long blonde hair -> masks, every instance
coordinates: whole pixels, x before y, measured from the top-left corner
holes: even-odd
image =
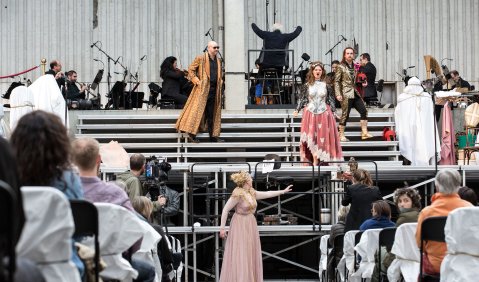
[[[324,80],[326,76],[326,72],[324,68],[324,65],[319,61],[315,61],[317,62],[312,62],[307,73],[306,79],[306,83],[309,85],[313,85],[315,81],[315,79],[313,73],[314,69],[319,66],[322,70],[322,73],[320,79],[322,81]]]

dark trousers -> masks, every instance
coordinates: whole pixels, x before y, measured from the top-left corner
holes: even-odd
[[[208,128],[209,136],[212,137],[214,124],[214,112],[215,108],[216,92],[216,87],[212,88],[211,87],[208,97],[205,108],[205,112],[204,113]]]
[[[353,107],[358,111],[361,117],[360,119],[363,120],[367,120],[367,110],[363,101],[357,94],[356,95],[355,93],[354,98],[350,99],[343,98],[343,102],[342,100],[341,104],[342,113],[339,125],[346,126],[347,121],[349,118],[350,112]]]

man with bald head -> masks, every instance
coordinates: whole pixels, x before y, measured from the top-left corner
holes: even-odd
[[[225,142],[219,138],[221,127],[222,71],[220,58],[218,58],[219,46],[215,41],[209,41],[206,52],[196,57],[188,69],[188,78],[194,85],[191,93],[176,123],[176,129],[180,132],[188,133],[188,141],[198,144],[199,140],[196,136],[201,127],[207,127],[210,142]]]

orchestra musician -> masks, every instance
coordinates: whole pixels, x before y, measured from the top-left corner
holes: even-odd
[[[67,72],[67,90],[66,95],[67,99],[71,100],[75,100],[84,99],[86,98],[85,91],[86,93],[86,86],[82,84],[80,84],[80,89],[77,85],[77,73],[75,70],[71,70]]]
[[[46,72],[45,73],[45,74],[49,74],[54,76],[60,89],[63,87],[61,86],[65,86],[65,81],[66,83],[65,77],[63,72],[61,72],[62,66],[61,62],[58,60],[54,60],[50,62],[50,70]]]
[[[161,65],[160,70],[160,76],[163,80],[162,85],[162,98],[166,99],[170,99],[174,100],[175,104],[175,108],[182,109],[188,99],[188,95],[183,91],[184,87],[188,81],[185,77],[187,75],[187,71],[183,71],[177,68],[177,59],[172,56],[166,58]]]

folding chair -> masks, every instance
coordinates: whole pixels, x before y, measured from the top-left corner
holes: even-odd
[[[2,250],[0,250],[0,263],[2,264],[0,267],[0,281],[14,282],[14,277],[16,265],[16,260],[14,236],[15,226],[14,220],[17,200],[16,201],[16,196],[11,187],[5,182],[0,180],[0,211],[2,215],[0,221],[0,242],[2,242]],[[3,270],[5,262],[4,258],[8,258],[7,274]]]
[[[439,281],[440,277],[423,273],[423,261],[424,257],[423,250],[425,241],[445,242],[445,235],[444,228],[447,220],[447,216],[440,216],[436,217],[431,217],[427,218],[422,222],[421,229],[421,234],[420,257],[420,281]]]
[[[100,248],[98,239],[99,233],[99,226],[98,213],[97,209],[94,204],[84,200],[70,200],[70,202],[73,218],[75,225],[75,231],[74,236],[94,236],[94,243],[95,253],[94,257],[95,269],[95,281],[99,281],[100,254]]]
[[[356,246],[360,241],[361,237],[363,233],[363,231],[361,231],[355,234],[355,241],[354,245]],[[357,271],[359,264],[357,260],[357,255],[358,257],[356,250],[354,250],[354,271]]]
[[[334,278],[330,278],[326,275],[327,281],[341,281],[340,277],[337,276],[339,276],[339,272],[336,267],[339,262],[340,261],[336,261],[336,253],[343,250],[344,242],[344,234],[341,234],[336,236],[333,240],[333,244],[331,252],[331,257],[334,261]],[[328,271],[325,272],[328,274]]]
[[[379,264],[378,275],[378,281],[383,281],[384,277],[381,273],[382,258],[381,257],[381,247],[385,246],[389,253],[390,252],[394,243],[396,231],[396,227],[392,227],[390,228],[384,228],[384,229],[380,231],[379,236],[378,257]]]

